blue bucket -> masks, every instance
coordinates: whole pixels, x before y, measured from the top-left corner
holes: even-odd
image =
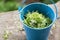
[[[23,24],[23,25],[26,35],[27,40],[48,40],[49,33],[51,28],[55,21],[57,17],[56,18],[56,13],[54,13],[54,11],[47,5],[43,3],[35,2],[37,3],[33,3],[29,4],[20,10],[20,20]],[[24,22],[24,15],[26,15],[28,11],[33,12],[31,11],[36,11],[37,10],[47,16],[52,20],[52,22],[48,27],[37,29],[31,28],[25,24],[24,24],[23,20]]]

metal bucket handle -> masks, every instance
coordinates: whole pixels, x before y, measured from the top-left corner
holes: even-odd
[[[56,5],[53,0],[50,0],[53,4],[56,10],[56,15],[57,19],[60,19],[60,17],[58,17],[58,10]]]
[[[52,0],[50,0],[51,2],[54,6],[56,10],[56,18],[59,19],[60,19],[60,17],[58,17],[58,10],[56,5],[54,1]],[[27,0],[23,0],[21,3],[22,4],[19,8],[18,7],[19,13],[25,3],[26,1]]]

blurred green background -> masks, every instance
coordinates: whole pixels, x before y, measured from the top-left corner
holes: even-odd
[[[0,0],[0,12],[4,12],[16,10],[18,9],[18,5],[19,7],[22,0]],[[39,0],[48,4],[50,4],[50,1],[48,0]],[[58,0],[54,0],[54,2],[60,1]]]

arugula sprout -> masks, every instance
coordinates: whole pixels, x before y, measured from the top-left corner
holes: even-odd
[[[9,35],[8,31],[5,31],[4,34],[3,38],[5,39],[3,40],[7,40]]]
[[[33,28],[42,28],[46,27],[52,23],[52,20],[48,17],[47,17],[41,13],[40,14],[37,10],[36,12],[27,12],[29,13],[24,16],[27,18],[24,19],[24,23],[30,27]]]
[[[10,34],[11,36],[12,32],[10,32],[6,30],[5,29],[3,36],[4,40],[8,40]]]

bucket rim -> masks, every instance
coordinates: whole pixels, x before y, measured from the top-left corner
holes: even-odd
[[[21,12],[23,11],[23,9],[33,4],[41,4],[45,6],[47,6],[52,10],[54,14],[54,18],[52,22],[49,26],[42,28],[32,28],[25,24],[22,20],[21,15],[20,16],[20,20],[24,26],[25,26],[31,29],[38,30],[46,29],[50,27],[55,23],[56,19],[56,14],[51,7],[44,3],[36,2],[35,3],[31,3],[22,8],[20,11]],[[21,13],[20,13],[20,14],[21,14]]]

